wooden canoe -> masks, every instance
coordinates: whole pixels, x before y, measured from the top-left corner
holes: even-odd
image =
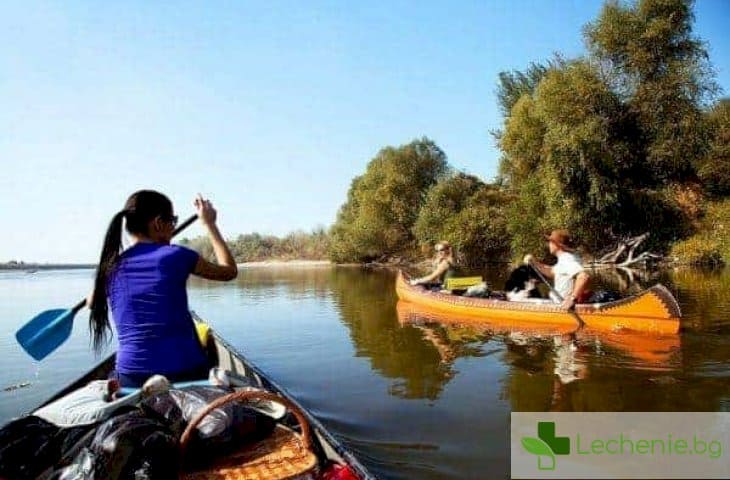
[[[354,478],[362,480],[375,480],[375,476],[371,474],[345,446],[332,434],[307,410],[282,387],[268,377],[258,368],[211,329],[209,334],[208,345],[209,357],[217,359],[216,364],[221,368],[250,379],[253,385],[258,385],[262,388],[289,401],[299,408],[311,427],[314,450],[318,458],[319,464],[322,469],[336,465],[348,467]],[[106,379],[115,367],[115,355],[112,354],[84,375],[42,403],[38,408],[42,407],[87,384],[93,380]],[[297,429],[290,424],[291,416],[287,415],[284,420],[287,426]],[[195,321],[203,321],[194,314]]]
[[[557,304],[549,303],[516,302],[491,299],[466,297],[429,290],[421,286],[412,286],[406,273],[398,271],[395,287],[399,299],[415,304],[423,308],[476,320],[483,319],[496,322],[526,322],[535,324],[566,325],[576,325],[576,318]],[[616,331],[625,329],[634,331],[670,334],[678,333],[680,326],[681,312],[679,306],[670,291],[660,283],[638,294],[609,303],[579,304],[575,307],[575,311],[589,328],[600,330]]]

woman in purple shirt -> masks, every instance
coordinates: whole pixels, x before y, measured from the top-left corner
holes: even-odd
[[[209,262],[190,249],[170,243],[177,221],[170,199],[156,191],[142,190],[131,195],[122,210],[114,216],[107,231],[96,276],[95,287],[90,300],[90,324],[94,347],[98,352],[111,332],[108,311],[110,306],[119,342],[116,369],[121,385],[127,387],[140,387],[150,375],[163,374],[172,382],[206,377],[209,366],[204,352],[199,343],[189,311],[185,282],[191,273],[210,280],[233,280],[237,275],[237,266],[216,225],[217,213],[210,202],[199,196],[194,200],[200,222],[206,227],[218,263]],[[126,231],[132,236],[133,245],[122,252],[121,238],[123,223],[126,219]]]

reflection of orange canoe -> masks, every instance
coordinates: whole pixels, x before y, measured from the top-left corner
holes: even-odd
[[[405,273],[399,272],[396,282],[396,291],[399,298],[432,310],[463,316],[497,322],[501,321],[575,325],[576,321],[573,316],[556,304],[546,303],[512,302],[493,299],[471,298],[426,290],[420,286],[410,286]],[[625,298],[617,301],[600,304],[580,304],[576,306],[576,312],[589,328],[614,331],[623,329],[661,333],[675,333],[679,330],[681,314],[678,304],[670,292],[663,286],[658,284],[637,295]]]
[[[616,332],[593,329],[589,327],[579,330],[575,324],[570,325],[563,323],[554,324],[504,320],[500,321],[492,321],[488,319],[466,315],[456,315],[428,309],[400,299],[396,307],[399,323],[403,325],[415,325],[432,322],[441,324],[447,327],[455,327],[473,326],[487,330],[493,333],[507,333],[518,332],[525,335],[536,337],[567,334],[575,332],[581,340],[599,341],[604,345],[622,352],[639,361],[648,368],[666,367],[672,359],[678,355],[681,348],[679,335],[644,332],[635,332],[627,330]]]
[[[672,359],[677,360],[680,353],[680,335],[672,334],[657,334],[642,332],[614,332],[598,331],[588,328],[580,331],[578,335],[582,339],[592,338],[611,348],[621,351],[642,362],[647,368],[667,367]]]
[[[399,324],[404,325],[434,322],[450,326],[474,326],[495,333],[506,333],[518,331],[527,335],[541,336],[546,335],[559,335],[574,332],[577,328],[575,324],[557,323],[535,323],[517,319],[507,319],[500,321],[493,321],[488,318],[463,314],[444,313],[443,311],[433,310],[407,301],[399,300],[396,307]]]

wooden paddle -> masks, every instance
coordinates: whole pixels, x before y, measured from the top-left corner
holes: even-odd
[[[85,298],[70,309],[53,309],[42,312],[34,317],[16,332],[16,339],[26,352],[36,360],[41,360],[51,353],[69,338],[72,330],[74,317],[86,304]],[[195,214],[190,217],[177,227],[172,234],[173,237],[189,226],[199,217]]]
[[[534,265],[533,261],[528,261],[527,263],[539,277],[548,287],[553,295],[562,303],[564,300],[562,297],[547,280],[542,274],[540,270]],[[569,309],[568,312],[575,318],[578,323],[578,328],[582,328],[585,326],[585,322],[582,319],[576,312],[574,309]]]

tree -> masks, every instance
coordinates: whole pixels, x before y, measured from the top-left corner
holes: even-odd
[[[703,42],[692,33],[693,13],[691,0],[641,0],[637,3],[628,5],[614,1],[605,4],[597,20],[586,27],[585,34],[589,49],[593,57],[606,67],[609,82],[624,100],[630,110],[637,118],[641,136],[645,142],[643,150],[647,169],[656,184],[667,184],[673,181],[685,181],[696,177],[694,166],[696,159],[705,157],[708,147],[708,136],[701,108],[710,101],[718,90]]]
[[[711,195],[718,197],[730,196],[730,98],[723,98],[707,113],[707,120],[711,135],[710,149],[706,158],[702,159],[699,166],[699,177],[706,191]]]
[[[533,63],[522,75],[500,76],[501,107],[512,105],[505,117],[504,129],[498,138],[503,154],[499,168],[503,183],[518,197],[511,205],[508,225],[514,252],[536,248],[543,232],[559,226],[568,228],[594,251],[624,235],[637,235],[652,227],[652,248],[689,234],[701,211],[686,200],[702,198],[697,192],[698,164],[708,186],[721,183],[724,161],[721,136],[721,128],[711,129],[702,111],[717,90],[703,43],[692,35],[692,2],[683,0],[642,0],[634,4],[607,2],[596,21],[586,26],[585,33],[590,53],[586,58],[554,64],[549,68],[536,69]],[[710,162],[707,155],[713,137],[720,145]]]
[[[421,245],[432,245],[441,240],[447,240],[452,244],[462,265],[472,267],[478,267],[489,261],[504,260],[509,254],[509,243],[504,212],[508,199],[498,187],[486,184],[474,176],[458,173],[442,180],[430,189],[414,227],[414,234]]]
[[[568,227],[592,247],[603,241],[606,231],[619,223],[621,218],[620,191],[631,182],[636,160],[631,138],[632,124],[618,96],[610,90],[594,67],[586,61],[573,61],[560,68],[555,68],[546,74],[532,97],[526,95],[518,101],[507,121],[500,145],[505,154],[502,163],[502,172],[508,179],[508,183],[520,199],[513,205],[509,229],[516,241],[513,246],[516,252],[536,246],[530,236],[541,239],[541,233],[557,226]]]
[[[412,228],[428,190],[448,169],[446,154],[432,141],[424,137],[401,147],[384,147],[368,165],[364,174],[354,179],[351,185],[346,203],[341,207],[336,221],[331,230],[330,255],[335,262],[366,261],[383,256],[389,256],[407,252],[415,247]]]
[[[546,66],[539,63],[532,62],[525,71],[514,70],[510,71],[503,71],[498,74],[498,87],[496,92],[497,96],[498,104],[503,115],[506,117],[510,115],[515,104],[525,95],[532,95],[537,87],[539,83],[555,62]]]

